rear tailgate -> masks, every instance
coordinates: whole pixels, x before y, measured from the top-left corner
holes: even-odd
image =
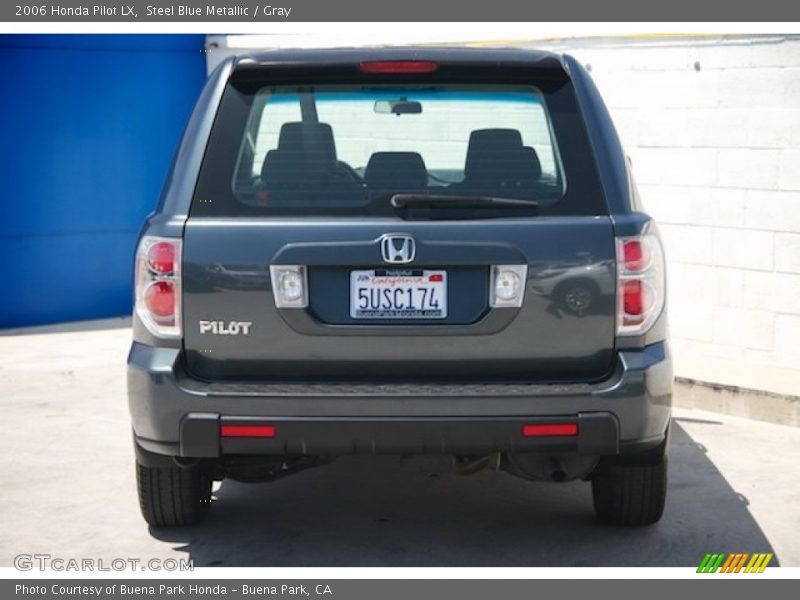
[[[184,245],[184,324],[186,357],[191,373],[203,378],[394,377],[521,378],[527,380],[584,380],[602,377],[610,368],[614,343],[615,282],[613,229],[609,218],[565,217],[561,218],[415,222],[376,220],[251,219],[191,218],[186,225]],[[356,321],[349,316],[351,270],[384,269],[379,239],[386,232],[401,231],[415,238],[417,250],[413,267],[447,271],[449,312],[445,319],[386,324],[379,321]],[[310,303],[306,309],[276,309],[268,268],[275,263],[307,265]],[[528,264],[528,278],[522,308],[489,308],[490,265]],[[253,323],[247,328],[232,336],[230,323]],[[213,332],[204,322],[219,324]]]
[[[430,50],[441,62],[424,62],[424,51],[415,52],[413,61],[383,61],[366,70],[357,52],[306,64],[292,55],[263,62],[246,60],[235,70],[223,95],[201,169],[183,239],[183,324],[186,367],[201,379],[510,379],[530,381],[586,381],[605,377],[612,367],[615,338],[615,234],[571,80],[557,57],[510,54],[506,65],[497,51],[483,60],[478,50],[465,53]],[[369,306],[375,279],[409,275],[438,300],[436,308],[418,313],[358,312],[359,297]],[[395,193],[514,199],[523,206],[486,208],[399,210],[389,202]],[[294,264],[306,269],[308,306],[278,308],[269,267]],[[499,264],[526,268],[522,306],[492,307],[492,269]],[[383,238],[388,235],[414,242],[407,264],[393,265]]]

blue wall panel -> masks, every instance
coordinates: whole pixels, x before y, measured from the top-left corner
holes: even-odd
[[[172,156],[191,109],[205,79],[204,35],[140,36],[0,35],[0,276],[0,328],[129,314],[132,300],[132,268],[135,239],[145,216],[154,209]]]

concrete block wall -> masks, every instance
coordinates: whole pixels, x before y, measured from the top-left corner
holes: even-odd
[[[670,325],[677,377],[800,396],[800,36],[719,37],[570,40],[540,44],[571,53],[588,66],[609,107],[632,162],[646,208],[658,220],[665,243],[668,262]]]

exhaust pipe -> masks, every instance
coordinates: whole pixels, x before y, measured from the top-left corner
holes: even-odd
[[[576,454],[547,455],[534,453],[528,454],[524,453],[520,454],[509,453],[504,455],[504,459],[501,468],[511,474],[531,481],[562,482],[580,479],[588,475],[597,464],[598,456],[580,456]]]
[[[556,457],[550,457],[545,464],[545,475],[548,480],[556,482],[561,482],[565,480],[567,476],[566,468],[565,467],[561,460]]]

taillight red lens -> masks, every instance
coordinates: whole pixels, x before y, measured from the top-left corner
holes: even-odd
[[[436,71],[439,67],[438,63],[430,61],[372,61],[368,62],[362,62],[359,66],[361,71],[366,73],[381,74],[407,74],[430,73]]]
[[[639,280],[628,280],[623,282],[623,303],[625,315],[636,316],[642,316],[644,309],[643,286],[643,282]]]
[[[646,250],[640,240],[628,240],[623,243],[624,266],[629,271],[641,271],[647,264]]]
[[[153,315],[162,319],[173,316],[175,309],[175,290],[172,282],[164,281],[156,281],[149,286],[145,292],[145,301],[147,308]]]
[[[174,273],[175,269],[175,248],[173,244],[166,242],[159,242],[150,246],[147,252],[147,262],[148,266],[154,273],[162,275]]]

